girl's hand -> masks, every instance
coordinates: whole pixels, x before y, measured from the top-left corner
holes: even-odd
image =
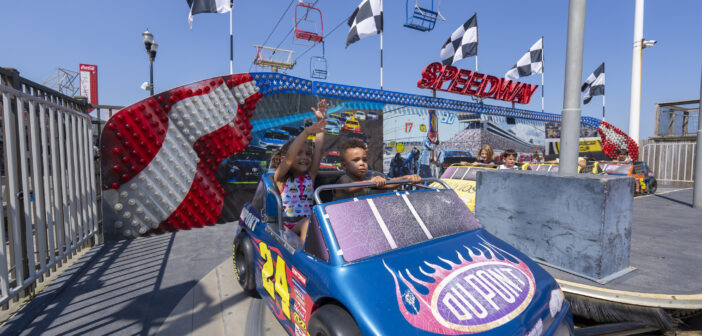
[[[317,104],[317,108],[316,110],[313,106],[311,108],[315,114],[319,121],[320,120],[324,120],[326,117],[327,112],[329,105],[324,98]]]
[[[322,119],[309,126],[304,130],[308,132],[307,134],[315,134],[325,132],[324,128],[326,124],[326,120]]]

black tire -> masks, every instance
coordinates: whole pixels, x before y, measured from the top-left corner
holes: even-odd
[[[649,194],[654,194],[657,190],[657,181],[655,178],[651,178],[647,186],[647,190]]]
[[[253,247],[246,233],[242,231],[237,236],[234,241],[233,248],[233,259],[235,275],[244,292],[251,297],[260,298],[260,294],[256,291]]]
[[[343,308],[337,305],[331,304],[327,304],[316,310],[312,315],[308,324],[308,331],[310,336],[351,336],[362,335],[353,317]]]

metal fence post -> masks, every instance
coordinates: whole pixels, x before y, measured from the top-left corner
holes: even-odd
[[[702,146],[700,142],[702,139],[702,71],[701,73],[700,98],[700,105],[698,109],[698,125],[696,141],[695,168],[694,176],[693,201],[693,207],[695,208],[702,209]]]

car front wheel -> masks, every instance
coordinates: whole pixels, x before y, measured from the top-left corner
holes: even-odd
[[[361,335],[361,332],[353,318],[344,308],[333,304],[328,304],[321,307],[314,312],[311,317],[308,326],[308,331],[310,336],[352,336]]]
[[[647,186],[647,189],[648,193],[653,194],[657,191],[657,181],[655,178],[651,178]]]
[[[245,293],[252,297],[260,298],[260,296],[256,290],[254,271],[254,256],[253,247],[247,235],[243,231],[234,239],[233,252],[233,258],[235,275],[244,292]]]

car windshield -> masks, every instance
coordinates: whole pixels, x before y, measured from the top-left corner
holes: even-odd
[[[434,239],[474,229],[481,227],[473,215],[453,190],[444,189],[438,190],[432,189],[418,191],[400,195],[393,194],[348,201],[326,205],[325,210],[345,261],[349,262]]]
[[[476,180],[477,172],[481,170],[485,170],[487,168],[473,167],[452,166],[447,168],[443,175],[440,177],[443,179],[455,179],[475,181]]]
[[[559,171],[559,167],[558,165],[546,164],[537,164],[529,166],[531,167],[529,168],[534,171],[549,172],[553,172],[555,173]]]
[[[327,155],[325,162],[331,164],[341,164],[341,160],[340,156],[336,155]]]
[[[631,167],[631,165],[627,164],[601,164],[601,168],[604,174],[621,174],[628,175]]]
[[[266,155],[264,154],[259,154],[249,153],[239,156],[240,155],[234,156],[238,159],[241,160],[260,161],[266,161],[267,159]]]
[[[269,131],[265,133],[264,137],[269,138],[280,140],[286,140],[290,137],[284,133],[280,132],[277,132]]]
[[[349,120],[348,119],[347,124],[354,126],[358,125],[358,122],[353,120]]]
[[[471,156],[468,152],[464,151],[446,151],[445,154],[446,157],[469,157]]]

